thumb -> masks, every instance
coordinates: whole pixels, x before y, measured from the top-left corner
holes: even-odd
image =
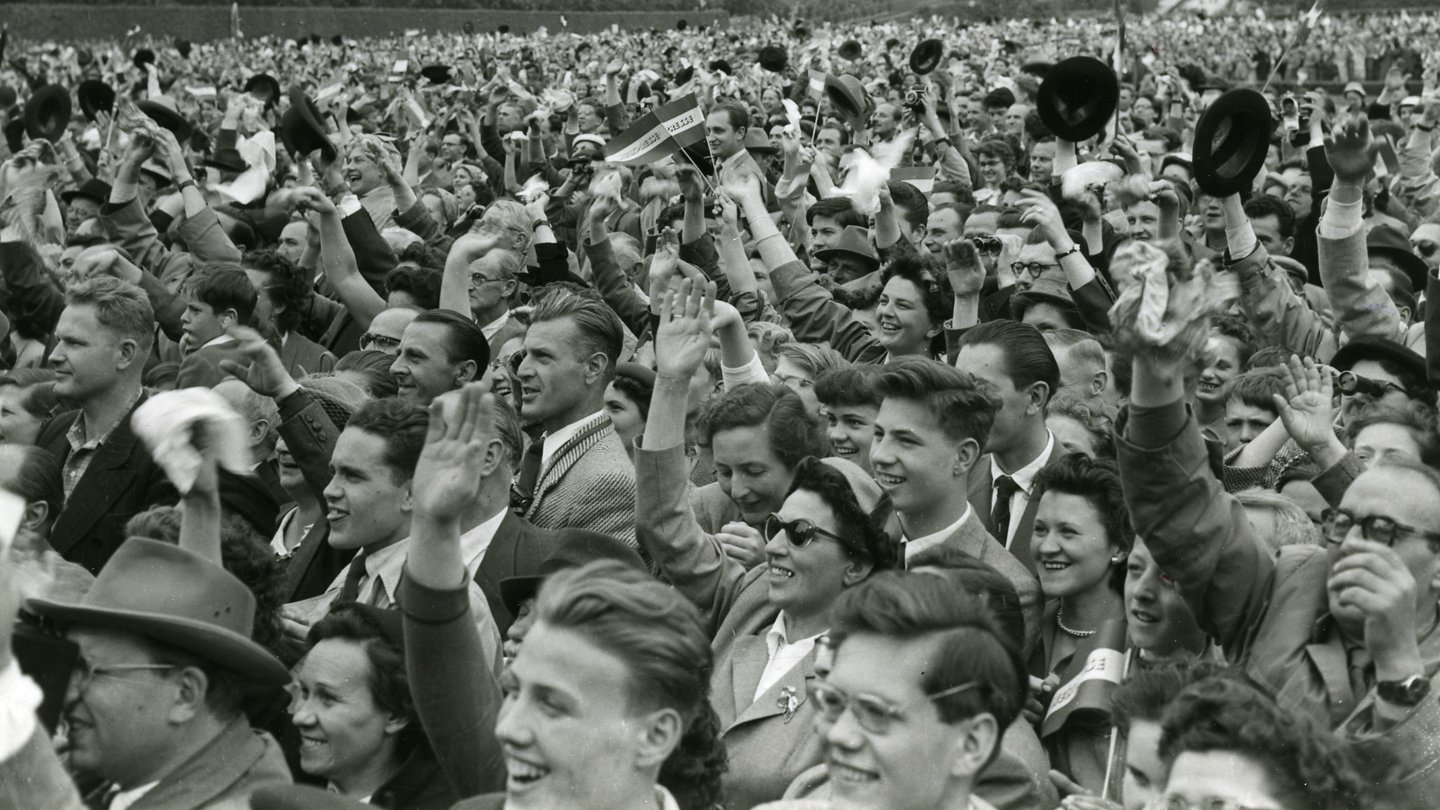
[[[1064,774],[1057,770],[1051,769],[1048,773],[1048,778],[1062,797],[1073,795],[1089,795],[1091,792],[1081,785],[1072,780]]]

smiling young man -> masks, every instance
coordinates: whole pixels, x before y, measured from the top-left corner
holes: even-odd
[[[446,310],[429,310],[420,313],[405,327],[395,359],[390,368],[399,385],[398,398],[411,404],[427,405],[437,396],[460,387],[483,374],[489,363],[489,345],[480,328],[470,319]]]
[[[876,383],[883,400],[874,422],[874,438],[870,448],[870,463],[876,479],[889,496],[904,536],[904,559],[907,568],[927,565],[955,549],[994,568],[1014,584],[1026,617],[1026,650],[1038,632],[1039,587],[1034,575],[989,534],[962,493],[992,429],[999,405],[993,394],[969,374],[929,359],[907,358],[887,365]]]
[[[975,790],[986,768],[1000,756],[1003,733],[1020,714],[1027,683],[1021,658],[1013,640],[1003,637],[984,605],[939,576],[917,573],[885,573],[844,593],[836,602],[827,645],[829,668],[809,686],[810,701],[816,704],[815,732],[821,737],[828,779],[821,790],[799,799],[762,805],[762,810],[799,810],[821,806],[838,810],[994,810]]]

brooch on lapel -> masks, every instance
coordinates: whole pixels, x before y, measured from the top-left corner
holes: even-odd
[[[794,687],[788,686],[783,688],[780,695],[777,700],[777,705],[783,713],[784,723],[789,723],[793,718],[799,703],[796,691]]]

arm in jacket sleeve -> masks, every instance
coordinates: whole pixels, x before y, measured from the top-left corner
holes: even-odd
[[[13,329],[22,336],[42,339],[53,332],[64,307],[64,294],[58,283],[45,268],[42,258],[29,241],[0,241],[0,299],[10,316]]]
[[[343,233],[354,255],[354,263],[360,274],[373,290],[383,298],[385,294],[384,278],[398,264],[398,260],[375,226],[369,215],[356,200],[357,208],[353,210],[341,201]]]
[[[278,431],[311,491],[323,505],[324,493],[332,477],[329,462],[340,431],[317,400],[305,389],[296,387],[289,395],[277,398],[281,422]]]
[[[1117,451],[1124,494],[1138,535],[1143,536],[1158,566],[1175,581],[1201,627],[1222,644],[1230,660],[1242,660],[1249,631],[1264,617],[1276,560],[1254,534],[1243,506],[1225,492],[1210,470],[1208,454],[1196,420],[1183,401],[1178,366],[1168,368],[1175,398],[1165,403],[1149,359],[1136,357],[1133,403],[1117,427]]]
[[[1358,198],[1351,200],[1348,187],[1338,187],[1333,189],[1318,229],[1319,267],[1323,286],[1329,297],[1337,322],[1347,337],[1372,336],[1389,339],[1405,345],[1408,330],[1396,307],[1385,290],[1369,277],[1365,230],[1361,217],[1363,202]]]
[[[616,264],[611,243],[603,235],[600,242],[587,241],[584,246],[595,285],[604,300],[616,313],[631,332],[637,335],[642,334],[649,326],[650,317],[649,304],[634,290],[626,276]],[[591,239],[596,235],[592,229]]]

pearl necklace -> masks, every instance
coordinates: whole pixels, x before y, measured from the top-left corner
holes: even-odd
[[[1056,617],[1057,626],[1065,633],[1076,638],[1085,638],[1093,635],[1098,631],[1094,630],[1088,630],[1082,631],[1073,629],[1066,626],[1062,619],[1063,609],[1063,602],[1057,610]]]

